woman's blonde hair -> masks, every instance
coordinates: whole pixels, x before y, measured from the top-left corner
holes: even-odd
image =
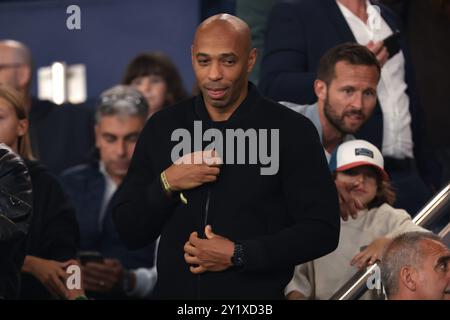
[[[19,120],[28,119],[28,114],[24,104],[24,101],[20,93],[13,88],[2,85],[0,87],[0,97],[7,101],[13,108]],[[34,158],[32,151],[30,139],[28,131],[22,136],[18,137],[18,154],[24,159],[33,160]]]

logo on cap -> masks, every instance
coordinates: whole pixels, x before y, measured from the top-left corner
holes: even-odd
[[[374,154],[373,151],[370,150],[365,148],[356,148],[355,151],[355,156],[366,156],[372,158],[374,158]]]

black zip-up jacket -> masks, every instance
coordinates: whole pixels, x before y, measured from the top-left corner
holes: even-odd
[[[140,248],[149,244],[161,235],[157,260],[158,280],[154,292],[158,299],[280,299],[284,297],[284,288],[291,279],[295,265],[323,256],[336,248],[339,236],[339,209],[337,195],[316,130],[311,122],[304,117],[276,103],[262,97],[253,85],[249,83],[249,92],[246,98],[226,122],[214,123],[210,119],[201,96],[190,99],[163,110],[150,118],[139,138],[129,171],[114,200],[113,215],[117,229],[124,242],[131,248]],[[160,173],[172,164],[171,157],[172,148],[180,142],[171,140],[172,131],[181,128],[188,129],[194,141],[194,121],[202,120],[203,131],[211,127],[226,129],[279,129],[279,169],[276,175],[260,175],[261,164],[223,164],[217,181],[183,192],[189,202],[185,205],[176,197],[171,199],[166,196],[160,183]],[[245,264],[243,268],[230,268],[221,272],[207,272],[200,275],[193,275],[184,259],[183,247],[193,230],[203,235],[205,224],[210,224],[215,233],[243,244],[245,255]]]

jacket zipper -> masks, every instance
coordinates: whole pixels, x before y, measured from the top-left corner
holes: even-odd
[[[203,237],[206,237],[206,234],[204,232],[205,227],[207,226],[209,211],[209,207],[211,191],[211,188],[208,188],[207,196],[205,206],[203,226]],[[201,274],[197,275],[197,299],[198,299],[202,298],[200,292],[200,286]]]
[[[207,196],[205,205],[204,216],[203,225],[203,229],[202,233],[204,238],[206,238],[206,235],[204,231],[208,223],[209,211],[210,202],[211,192],[212,186],[209,186],[207,193]],[[200,299],[201,297],[200,286],[201,277],[202,275],[200,274],[198,275],[197,276],[197,286],[196,291],[197,295],[197,299]]]
[[[207,225],[208,221],[209,207],[211,191],[211,186],[208,190],[206,202],[205,207],[204,225],[203,226],[203,236],[206,237],[206,234],[204,233],[204,229]]]

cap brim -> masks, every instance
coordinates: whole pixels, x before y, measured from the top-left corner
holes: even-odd
[[[360,161],[358,162],[354,162],[340,167],[335,170],[338,172],[340,172],[348,170],[353,168],[367,165],[370,166],[375,167],[373,168],[377,169],[381,176],[382,180],[388,181],[390,180],[388,175],[386,171],[382,168],[372,163],[364,161]]]

